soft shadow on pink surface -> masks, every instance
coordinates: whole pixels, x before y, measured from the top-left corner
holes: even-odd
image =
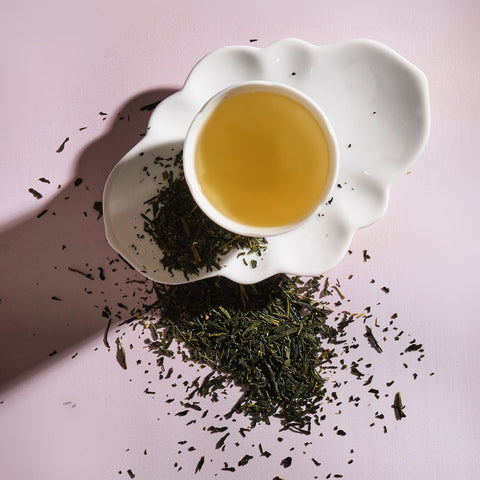
[[[174,93],[175,89],[159,89],[142,93],[128,101],[114,114],[108,116],[111,127],[107,133],[87,146],[76,161],[75,175],[71,183],[62,186],[44,207],[46,211],[39,217],[35,214],[0,234],[0,259],[1,271],[0,300],[0,388],[25,376],[32,369],[46,362],[51,363],[86,338],[98,332],[99,348],[103,347],[102,337],[110,317],[112,326],[108,343],[115,348],[114,330],[119,321],[129,317],[134,307],[148,301],[142,277],[117,255],[106,242],[103,221],[94,207],[95,202],[101,202],[104,184],[112,168],[139,140],[146,131],[149,117],[155,103]]]

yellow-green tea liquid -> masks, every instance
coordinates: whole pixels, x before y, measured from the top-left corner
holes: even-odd
[[[281,94],[263,91],[255,91],[238,94],[221,102],[207,120],[200,133],[195,154],[195,166],[201,187],[206,197],[224,215],[245,225],[270,227],[292,224],[312,214],[325,187],[330,167],[328,143],[323,130],[309,110],[294,100]]]

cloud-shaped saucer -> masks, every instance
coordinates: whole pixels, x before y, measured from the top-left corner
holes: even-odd
[[[289,233],[269,238],[268,248],[257,261],[257,267],[246,266],[234,251],[223,259],[221,270],[190,276],[190,282],[219,274],[240,283],[255,283],[277,273],[312,276],[321,274],[338,264],[347,251],[355,231],[378,220],[386,212],[391,183],[408,169],[424,148],[429,133],[430,117],[427,80],[422,72],[390,48],[372,40],[355,40],[340,44],[319,47],[297,39],[285,39],[266,47],[232,46],[219,49],[200,60],[190,74],[183,88],[160,103],[152,113],[146,136],[120,160],[110,174],[104,190],[103,205],[107,239],[112,247],[145,276],[157,282],[174,284],[187,282],[182,272],[168,273],[159,262],[163,254],[155,243],[145,236],[142,240],[145,203],[161,186],[161,174],[145,176],[145,167],[155,170],[154,159],[159,156],[167,157],[181,150],[190,123],[207,100],[226,87],[246,81],[263,80],[291,85],[317,102],[327,116],[337,136],[340,159],[338,182],[331,201],[304,225]]]

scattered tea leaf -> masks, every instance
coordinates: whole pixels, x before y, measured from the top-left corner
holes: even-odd
[[[155,109],[157,105],[161,102],[159,101],[155,101],[155,102],[145,105],[140,108],[140,111],[151,111]]]
[[[239,459],[238,466],[245,466],[253,457],[253,456],[246,454],[240,461]]]
[[[86,273],[78,269],[72,267],[68,267],[68,271],[69,271],[80,274],[81,275],[91,280],[94,280],[94,278],[92,274],[90,273]]]
[[[405,350],[405,352],[408,352],[417,351],[421,349],[422,349],[423,345],[422,344],[418,344],[414,343],[412,344],[410,344]]]
[[[62,143],[58,148],[56,151],[56,153],[59,153],[63,151],[66,143],[69,141],[69,137],[66,137],[64,141]]]
[[[126,354],[123,346],[121,341],[119,337],[116,338],[117,349],[117,353],[116,357],[118,362],[121,366],[122,368],[126,370],[127,369]]]
[[[259,443],[258,448],[259,446],[260,456],[265,456],[263,457],[269,458],[271,455],[271,453],[267,451],[263,450],[263,447],[261,443]]]
[[[226,433],[225,435],[220,438],[217,442],[215,447],[216,449],[220,449],[224,444],[226,439],[230,434],[231,433]]]
[[[100,201],[96,201],[95,203],[94,201],[93,209],[98,212],[98,216],[97,219],[99,219],[103,214],[103,203]]]
[[[43,198],[43,195],[39,192],[33,188],[29,188],[28,191],[30,193],[37,199],[39,199]]]
[[[395,413],[395,416],[397,420],[401,420],[401,419],[406,417],[406,415],[404,411],[405,406],[403,405],[400,392],[397,392],[394,399],[394,403],[393,405]]]
[[[370,344],[378,353],[382,353],[382,349],[374,335],[370,326],[365,325],[366,331],[365,336],[368,340]]]
[[[108,340],[108,334],[111,323],[111,318],[109,318],[108,321],[104,334],[104,339],[103,337],[104,344],[109,350],[110,346]]]
[[[196,467],[195,470],[195,474],[199,472],[202,468],[204,464],[205,458],[203,455],[198,462]]]

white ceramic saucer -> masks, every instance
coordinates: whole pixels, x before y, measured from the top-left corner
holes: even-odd
[[[240,283],[255,283],[277,273],[312,276],[321,274],[335,266],[346,253],[355,231],[378,220],[387,210],[390,184],[408,169],[424,148],[429,133],[430,117],[427,79],[420,70],[388,47],[370,40],[357,40],[335,45],[318,47],[297,39],[284,39],[265,48],[238,46],[224,47],[204,57],[192,70],[183,88],[160,103],[152,113],[147,134],[113,169],[106,183],[103,199],[103,208],[107,239],[112,247],[145,276],[157,282],[175,284],[187,282],[182,272],[168,273],[159,262],[163,254],[147,235],[142,240],[144,202],[153,196],[161,186],[161,172],[152,160],[157,156],[167,157],[181,150],[187,130],[194,117],[209,98],[226,87],[242,82],[256,80],[285,83],[296,88],[318,103],[329,119],[338,139],[340,167],[337,186],[327,207],[298,229],[285,234],[269,238],[268,248],[257,261],[257,267],[246,266],[234,251],[223,259],[221,270],[190,276],[190,282],[219,274]],[[146,175],[145,166],[151,175]]]

